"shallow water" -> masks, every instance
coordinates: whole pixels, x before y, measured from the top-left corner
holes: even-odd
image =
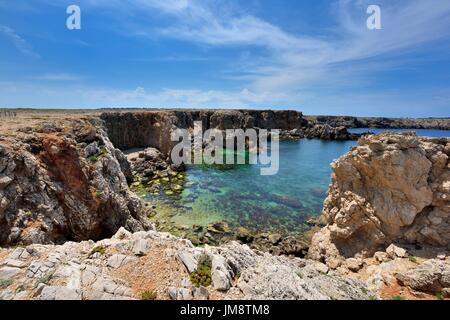
[[[163,192],[157,195],[147,195],[145,199],[156,205],[158,213],[178,226],[188,226],[197,225],[204,226],[221,221],[225,221],[232,227],[242,226],[256,232],[277,232],[283,234],[301,234],[307,227],[304,223],[311,217],[320,214],[330,180],[330,163],[348,151],[350,147],[356,145],[355,141],[337,142],[315,140],[302,140],[298,141],[280,141],[280,168],[278,174],[274,176],[260,176],[260,165],[238,165],[225,169],[202,166],[190,166],[187,171],[182,192],[174,195],[167,195]]]
[[[301,236],[308,228],[307,219],[320,215],[331,178],[331,162],[348,152],[350,148],[356,145],[356,141],[297,140],[299,141],[280,141],[280,169],[276,176],[260,176],[260,165],[239,165],[223,168],[200,165],[188,167],[187,172],[179,175],[169,182],[161,181],[161,192],[141,193],[142,197],[156,206],[157,215],[152,219],[159,224],[160,229],[191,238],[194,233],[192,226],[202,226],[205,233],[208,225],[219,222],[227,222],[232,233],[239,227],[244,227],[254,233],[279,233],[283,235]],[[434,136],[442,136],[450,131],[428,130],[415,130],[419,135]],[[388,130],[369,129],[379,132]],[[368,131],[361,128],[361,132]]]

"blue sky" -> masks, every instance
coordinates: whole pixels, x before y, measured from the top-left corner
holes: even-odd
[[[444,0],[326,0],[208,0],[0,0],[0,107],[63,107],[70,108],[117,107],[197,107],[297,109],[309,114],[335,114],[415,117],[450,116],[450,1]],[[66,25],[66,7],[76,3],[81,9],[82,30],[67,30]],[[366,9],[371,4],[380,5],[382,15],[382,30],[368,30]]]

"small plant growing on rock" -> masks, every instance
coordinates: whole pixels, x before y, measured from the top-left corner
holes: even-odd
[[[95,162],[102,158],[103,157],[107,154],[107,150],[105,145],[101,145],[98,153],[90,156],[88,158],[90,161]]]
[[[212,263],[211,258],[207,255],[203,255],[199,257],[197,269],[195,272],[191,273],[190,278],[192,284],[197,287],[203,286],[206,287],[210,286],[212,282]]]
[[[96,253],[100,253],[98,254],[104,255],[106,251],[106,247],[102,245],[98,246],[97,246],[93,248],[90,254],[90,256],[94,255]]]
[[[409,261],[416,264],[418,263],[417,258],[414,256],[408,256]]]
[[[146,290],[148,291],[144,291],[141,295],[141,300],[148,300],[146,301],[152,300],[156,300],[157,298],[157,293],[153,290]]]
[[[37,280],[35,287],[37,288],[39,284],[42,284],[49,285],[50,282],[53,277],[54,272],[50,272],[45,275]]]
[[[398,301],[405,300],[405,297],[404,297],[400,295],[396,295],[398,296],[394,296],[390,299],[393,300]]]
[[[9,287],[11,284],[12,286],[13,281],[10,279],[5,279],[7,280],[1,279],[0,280],[0,289],[5,289]]]
[[[92,161],[93,162],[99,161],[98,160],[98,159],[97,155],[93,155],[89,157],[88,156],[88,160]]]
[[[436,298],[440,300],[444,300],[448,296],[446,292],[439,292],[435,294]]]

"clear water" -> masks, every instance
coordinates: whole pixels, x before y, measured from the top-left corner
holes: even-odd
[[[188,237],[193,236],[192,226],[202,226],[205,232],[209,225],[219,222],[226,222],[230,227],[231,233],[239,227],[244,227],[254,233],[279,233],[283,235],[302,235],[308,228],[306,222],[310,217],[318,216],[321,212],[331,177],[331,162],[348,152],[350,148],[356,145],[357,141],[298,140],[300,141],[280,141],[280,172],[274,176],[260,176],[260,165],[240,165],[224,168],[201,166],[190,166],[185,174],[159,182],[164,187],[158,192],[141,192],[141,196],[156,207],[157,216],[152,218],[158,223],[160,229]],[[424,136],[447,136],[450,131],[428,130],[413,130]],[[352,132],[365,132],[369,130],[379,132],[388,130],[371,129],[353,129]],[[390,131],[412,131],[410,130],[389,130]]]
[[[367,128],[353,128],[348,130],[350,131],[348,132],[355,133],[363,133],[370,132],[378,134],[378,133],[387,132],[416,132],[417,136],[439,137],[450,137],[450,131],[448,130],[439,130],[417,129],[389,129]]]
[[[344,142],[338,142],[315,140],[302,140],[298,141],[280,141],[280,166],[279,173],[274,176],[260,176],[260,165],[237,165],[230,168],[222,169],[214,167],[196,166],[189,167],[183,182],[183,191],[168,196],[164,191],[157,194],[147,194],[144,198],[156,206],[158,215],[154,220],[168,222],[178,226],[188,226],[197,225],[205,227],[216,222],[227,222],[231,228],[244,227],[255,232],[274,232],[282,234],[301,234],[307,227],[305,223],[309,218],[320,214],[330,181],[331,168],[330,163],[348,151],[356,142],[352,141]]]

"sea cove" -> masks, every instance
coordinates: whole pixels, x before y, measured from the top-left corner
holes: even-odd
[[[215,244],[248,237],[276,235],[273,242],[277,242],[283,237],[301,238],[311,227],[307,222],[312,218],[318,217],[321,213],[331,177],[331,163],[357,145],[357,141],[327,141],[315,139],[300,139],[279,142],[280,159],[280,168],[278,174],[271,176],[260,176],[260,164],[216,166],[212,165],[189,165],[186,171],[174,177],[158,179],[151,192],[141,190],[137,193],[158,212],[152,219],[159,229],[188,238],[196,244],[210,243]],[[448,135],[449,131],[439,130],[427,130],[405,129],[401,131],[417,131],[418,135],[438,137]],[[354,133],[368,132],[374,129],[352,129]],[[393,130],[375,129],[377,133]]]

